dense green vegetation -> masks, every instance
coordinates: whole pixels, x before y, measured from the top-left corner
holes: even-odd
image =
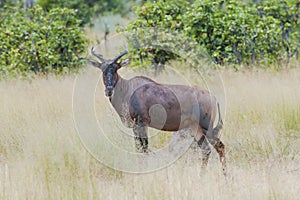
[[[97,15],[101,15],[107,12],[119,12],[124,11],[125,1],[121,0],[115,0],[111,1],[105,0],[64,0],[60,1],[46,0],[37,0],[34,7],[25,7],[24,0],[2,0],[0,3],[0,77],[23,76],[27,76],[32,73],[39,74],[53,73],[58,74],[76,70],[83,64],[88,42],[84,28],[85,25],[91,25],[92,18]]]
[[[135,54],[138,55],[163,63],[167,61],[178,57],[178,49],[182,44],[182,37],[176,37],[180,40],[176,43],[175,39],[158,41],[161,45],[160,49],[154,50],[148,42],[155,43],[155,41],[162,30],[167,30],[175,35],[179,32],[187,38],[192,38],[197,44],[205,49],[215,63],[222,64],[253,64],[263,66],[270,64],[281,64],[290,60],[293,56],[299,56],[299,47],[300,3],[296,0],[270,0],[253,3],[253,1],[247,3],[239,0],[217,0],[213,1],[209,0],[181,1],[168,0],[164,1],[160,0],[155,2],[149,1],[142,6],[138,6],[135,10],[137,17],[124,31],[131,42],[131,46]],[[192,51],[191,47],[187,52]],[[165,46],[169,46],[168,50]]]
[[[66,72],[78,68],[82,63],[81,54],[86,51],[87,40],[81,27],[80,28],[81,21],[76,18],[76,12],[73,10],[65,8],[55,8],[46,13],[40,6],[36,6],[26,11],[16,8],[6,8],[5,12],[1,12],[0,35],[0,72],[2,76],[11,76],[24,75],[32,72],[39,73],[45,73],[52,72],[57,73]]]
[[[34,4],[41,6],[44,11],[48,12],[54,8],[67,8],[76,10],[76,18],[81,19],[81,25],[90,24],[92,23],[91,19],[95,16],[102,15],[109,13],[118,13],[125,16],[129,9],[126,7],[126,3],[132,2],[129,0],[58,0],[60,1],[52,0],[36,0]],[[5,6],[22,7],[24,6],[24,0],[0,0],[0,8]]]
[[[98,15],[102,15],[110,12],[114,13],[118,13],[125,14],[124,11],[125,5],[125,1],[119,0],[62,0],[58,1],[54,0],[37,0],[37,4],[41,6],[44,10],[49,11],[54,8],[61,7],[65,7],[76,10],[77,12],[77,18],[81,20],[83,25],[92,23],[91,21],[92,17]]]
[[[152,62],[156,67],[160,67],[170,60],[176,59],[187,60],[195,67],[199,66],[199,58],[206,58],[206,61],[223,65],[229,64],[237,68],[242,65],[271,66],[279,67],[288,62],[293,58],[299,58],[300,28],[300,0],[272,0],[260,1],[218,0],[213,1],[207,0],[159,0],[157,1],[142,1],[135,8],[136,18],[126,27],[121,30],[128,36],[131,57],[137,62],[131,62],[140,65],[140,61]],[[17,76],[30,73],[67,72],[78,68],[83,62],[83,53],[87,51],[87,40],[84,29],[87,25],[91,25],[93,17],[107,13],[115,13],[124,14],[130,11],[129,5],[136,1],[128,0],[115,0],[111,1],[105,0],[64,0],[60,1],[46,0],[37,0],[34,7],[25,9],[23,0],[1,0],[0,5],[0,68],[1,76]]]

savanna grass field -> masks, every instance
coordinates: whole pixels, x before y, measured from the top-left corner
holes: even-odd
[[[61,78],[51,77],[28,80],[1,80],[0,85],[0,157],[0,199],[295,199],[299,199],[300,181],[300,69],[291,69],[277,72],[272,72],[260,70],[246,70],[242,72],[235,72],[228,70],[220,71],[226,95],[226,106],[223,113],[224,125],[221,137],[226,146],[227,151],[228,175],[224,178],[217,156],[211,156],[206,174],[200,175],[201,160],[197,151],[191,149],[173,164],[160,170],[144,174],[132,174],[116,171],[100,163],[85,149],[75,129],[72,112],[72,94],[76,75],[71,75]],[[108,100],[104,96],[103,86],[98,89],[99,97],[96,106],[100,111],[108,112],[105,123],[117,123],[110,118],[111,114],[105,107],[109,106]],[[181,82],[179,78],[168,69],[157,77],[151,76],[156,80],[164,82]],[[172,133],[168,133],[160,140],[150,140],[150,146],[155,146],[157,142],[168,142]],[[182,70],[182,74],[194,84],[200,84],[189,72]],[[100,75],[99,71],[88,66],[83,70],[89,70]],[[126,74],[127,69],[121,69],[120,74]],[[136,71],[135,75],[143,72]],[[101,78],[98,86],[102,85]]]

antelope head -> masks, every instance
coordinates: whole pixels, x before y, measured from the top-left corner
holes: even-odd
[[[102,55],[98,54],[94,51],[94,47],[92,47],[91,51],[92,55],[96,57],[101,62],[95,61],[97,60],[89,59],[89,60],[92,64],[94,66],[100,69],[101,69],[103,77],[103,82],[105,86],[105,95],[110,98],[113,94],[114,89],[119,77],[117,73],[117,70],[126,65],[129,64],[129,59],[125,59],[120,61],[118,60],[123,56],[129,52],[126,50],[122,52],[114,58],[112,59],[104,59]]]

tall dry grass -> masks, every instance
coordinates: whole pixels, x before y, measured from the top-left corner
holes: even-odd
[[[222,177],[220,164],[216,156],[212,156],[206,176],[200,176],[200,160],[192,149],[173,165],[153,173],[136,175],[117,172],[102,165],[91,156],[82,145],[74,127],[72,115],[72,96],[74,77],[67,77],[62,79],[50,78],[46,79],[38,78],[30,82],[18,80],[0,82],[0,199],[298,199],[300,188],[299,182],[300,178],[300,74],[300,70],[291,70],[278,73],[262,72],[252,72],[238,73],[225,71],[221,73],[226,91],[226,108],[225,125],[222,134],[222,139],[227,146],[228,168],[229,174],[227,178]],[[161,81],[172,82],[179,82],[170,72],[156,78]],[[188,80],[198,83],[194,76],[187,72]],[[99,101],[99,107],[109,105],[103,101]],[[121,74],[126,74],[126,70],[122,70]],[[103,95],[103,90],[99,90],[99,94]]]

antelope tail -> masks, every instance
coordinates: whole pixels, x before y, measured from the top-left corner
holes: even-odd
[[[219,103],[217,103],[219,119],[218,118],[218,123],[216,127],[214,128],[213,129],[213,138],[217,138],[220,136],[218,135],[220,131],[223,127],[223,123],[221,115]]]
[[[218,113],[219,116],[217,117],[219,118],[216,127],[211,130],[206,132],[207,139],[208,139],[210,143],[214,145],[219,137],[219,133],[220,131],[223,127],[223,123],[222,119],[221,114],[219,103],[217,103]]]

